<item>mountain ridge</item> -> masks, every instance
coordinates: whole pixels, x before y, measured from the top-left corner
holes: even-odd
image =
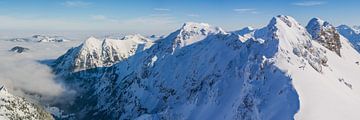
[[[83,119],[176,119],[341,119],[345,114],[350,119],[357,119],[357,114],[353,112],[349,113],[344,111],[353,111],[360,107],[360,104],[355,102],[360,96],[356,95],[360,92],[357,87],[360,83],[356,81],[360,68],[355,65],[360,56],[352,47],[347,39],[337,33],[333,26],[319,22],[317,18],[313,27],[313,19],[306,28],[302,26],[293,18],[289,16],[280,15],[271,19],[267,26],[247,33],[247,38],[235,32],[228,33],[219,28],[202,23],[187,23],[177,30],[166,37],[156,41],[153,45],[146,49],[130,56],[126,60],[120,61],[104,68],[104,71],[92,73],[91,70],[77,71],[73,74],[65,77],[66,81],[71,79],[70,84],[80,87],[84,96],[78,97],[75,106],[78,118]],[[328,112],[328,103],[338,108]],[[346,103],[337,104],[337,98]],[[81,73],[91,73],[86,76],[81,76]],[[324,37],[318,37],[322,33],[326,33]],[[321,102],[324,98],[328,102]],[[345,65],[341,63],[353,63]],[[81,101],[90,101],[85,103]],[[310,114],[314,112],[319,114]]]

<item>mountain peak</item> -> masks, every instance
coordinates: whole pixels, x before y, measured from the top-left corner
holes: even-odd
[[[279,16],[273,17],[268,26],[283,25],[287,25],[285,26],[291,27],[295,25],[295,26],[299,26],[299,24],[293,17],[289,16],[281,15],[277,15]]]
[[[210,27],[211,26],[207,23],[201,23],[191,22],[187,22],[183,24],[182,28],[186,29],[190,29],[196,27],[202,28],[206,27]]]
[[[120,40],[133,40],[134,42],[143,43],[150,42],[151,40],[139,34],[135,34],[131,35],[127,35],[125,36]]]
[[[98,39],[92,36],[90,37],[83,42],[82,47],[85,48],[97,48],[102,42]]]
[[[317,18],[313,18],[311,19],[306,27],[307,28],[322,27],[328,29],[335,27],[328,22],[316,17]]]
[[[171,49],[180,48],[203,40],[210,35],[220,34],[218,33],[226,34],[226,32],[220,28],[218,27],[214,27],[206,23],[201,23],[189,22],[185,22],[182,27],[165,38],[164,37],[166,44],[170,45],[166,47],[171,47]]]
[[[244,35],[252,32],[256,30],[255,29],[249,26],[247,27],[246,27],[236,31],[233,32],[237,34],[238,34],[242,36]]]
[[[217,27],[214,27],[207,23],[201,23],[191,22],[188,22],[184,23],[180,30],[190,32],[202,32],[203,34],[210,33],[214,32],[215,33],[224,32],[221,28]]]

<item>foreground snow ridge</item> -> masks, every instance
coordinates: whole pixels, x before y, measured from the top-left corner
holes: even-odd
[[[72,112],[75,112],[77,119],[214,119],[269,120],[309,119],[324,120],[340,119],[355,120],[360,119],[357,112],[360,107],[360,80],[360,68],[359,63],[360,55],[354,48],[355,46],[339,33],[336,28],[329,23],[318,18],[312,19],[306,27],[301,26],[293,17],[280,15],[271,19],[268,25],[259,29],[249,27],[233,32],[226,32],[220,28],[203,23],[186,23],[180,28],[169,35],[154,42],[139,35],[125,37],[121,40],[106,39],[102,41],[92,37],[79,46],[70,50],[56,60],[53,66],[54,71],[63,78],[65,83],[76,88],[80,89],[74,104],[69,105]]]
[[[18,97],[11,94],[6,90],[5,86],[1,86],[0,89],[0,119],[3,120],[53,120],[54,118],[42,108],[38,105],[31,103],[27,101],[23,98]]]

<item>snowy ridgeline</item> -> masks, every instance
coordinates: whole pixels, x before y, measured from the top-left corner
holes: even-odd
[[[136,119],[140,120],[159,119],[233,119],[270,120],[309,119],[334,119],[359,120],[358,111],[360,107],[360,92],[359,85],[360,71],[359,38],[359,33],[356,27],[351,28],[344,25],[335,27],[329,23],[318,18],[311,19],[306,27],[301,26],[294,18],[280,15],[272,18],[268,25],[262,28],[254,28],[248,27],[232,32],[227,32],[218,27],[214,27],[205,23],[186,23],[179,29],[167,36],[152,36],[148,38],[138,35],[131,35],[118,39],[105,39],[101,40],[91,37],[78,46],[70,49],[50,64],[58,78],[70,89],[75,89],[77,94],[76,99],[68,104],[57,104],[51,105],[45,109],[58,119],[84,119],[88,120],[109,119]],[[42,107],[28,102],[21,98],[11,95],[3,87],[0,91],[1,119],[53,119]],[[30,51],[20,55],[35,54],[31,47]],[[13,51],[18,52],[20,48]],[[30,41],[40,41],[31,39]],[[20,105],[22,109],[17,109]]]
[[[248,27],[234,32],[226,32],[220,28],[203,23],[186,23],[179,29],[167,36],[152,42],[141,36],[125,38],[118,40],[109,39],[101,40],[90,38],[79,46],[71,49],[56,60],[52,66],[55,72],[70,86],[80,90],[74,104],[67,108],[58,107],[66,111],[72,110],[76,119],[256,119],[270,119],[274,120],[303,119],[360,119],[356,112],[360,107],[360,81],[358,81],[360,69],[359,63],[360,55],[356,50],[356,40],[345,36],[340,27],[335,27],[329,23],[318,18],[312,19],[306,27],[301,26],[296,20],[288,16],[278,16],[273,18],[267,26],[257,29]]]
[[[1,86],[0,89],[0,119],[3,120],[52,120],[53,118],[51,114],[45,111],[42,107],[32,103],[28,102],[23,98],[18,97],[13,95],[8,92],[4,86]]]

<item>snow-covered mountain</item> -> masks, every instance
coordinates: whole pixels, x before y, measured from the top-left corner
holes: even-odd
[[[138,52],[140,52],[150,47],[153,43],[152,41],[142,36],[137,34],[138,35],[130,35],[118,40],[119,39],[109,39],[107,38],[103,40],[99,40],[93,37],[91,37],[84,41],[80,46],[73,48],[69,50],[62,56],[55,61],[55,68],[57,73],[62,72],[75,72],[88,69],[102,67],[106,67],[110,66],[119,61],[124,60]]]
[[[3,120],[53,120],[53,117],[41,107],[38,105],[31,103],[27,101],[23,98],[18,97],[13,95],[8,92],[4,86],[3,86],[1,87],[0,88],[0,119]]]
[[[348,39],[349,41],[357,51],[359,51],[360,54],[360,29],[356,29],[356,27],[350,27],[346,25],[341,25],[337,27],[337,29],[341,35]]]
[[[9,40],[9,41],[20,42],[63,42],[70,41],[66,38],[61,36],[53,36],[37,35],[33,35],[32,37],[24,38],[14,38]]]
[[[312,19],[306,27],[301,26],[295,19],[289,16],[280,15],[273,18],[266,27],[258,29],[245,29],[238,32],[227,33],[220,28],[203,23],[186,23],[179,29],[145,49],[139,51],[117,59],[103,46],[122,45],[126,48],[133,45],[113,40],[110,45],[103,42],[91,37],[78,47],[71,49],[55,61],[54,70],[59,74],[65,71],[74,73],[64,77],[65,82],[81,89],[77,98],[68,111],[75,112],[78,119],[233,119],[276,120],[303,119],[339,119],[356,120],[360,118],[357,112],[360,107],[360,81],[358,81],[360,69],[359,62],[360,56],[345,37],[340,35],[335,28],[329,23],[317,18]],[[105,67],[101,73],[96,72],[91,75],[81,76],[81,73],[92,73],[90,68]],[[107,64],[108,59],[113,62]]]

